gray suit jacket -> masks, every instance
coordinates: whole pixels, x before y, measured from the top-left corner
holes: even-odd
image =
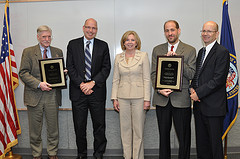
[[[152,85],[154,89],[153,101],[152,103],[155,107],[156,105],[161,106],[166,106],[170,98],[171,100],[172,106],[181,108],[190,107],[191,103],[191,101],[188,90],[189,86],[190,80],[192,80],[194,76],[196,67],[196,49],[191,46],[184,43],[180,41],[176,50],[176,53],[179,55],[184,56],[184,63],[183,76],[182,91],[180,92],[175,91],[171,93],[169,97],[166,97],[160,94],[158,94],[156,88],[155,90],[155,85],[157,61],[157,56],[167,54],[168,50],[168,43],[161,44],[157,46],[153,49],[152,56],[152,62],[151,75]]]
[[[40,73],[39,62],[38,60],[43,58],[42,57],[40,48],[39,44],[34,46],[30,47],[23,50],[23,51],[20,68],[19,75],[21,79],[25,85],[24,90],[24,104],[28,106],[35,106],[38,104],[43,92],[39,87],[38,89],[39,84],[41,81],[41,77]],[[63,55],[62,50],[50,46],[50,47],[52,58],[57,57],[63,57]],[[61,89],[52,89],[56,95],[56,100],[58,105],[60,106],[61,104]]]

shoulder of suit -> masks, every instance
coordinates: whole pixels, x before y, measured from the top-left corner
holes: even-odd
[[[81,38],[76,38],[69,41],[69,45],[71,43],[78,43],[82,41],[83,41],[83,37],[79,37]]]
[[[194,49],[194,50],[196,49],[192,46],[181,41],[180,42],[179,44],[185,47],[185,48]]]
[[[106,44],[108,43],[100,39],[96,38],[94,38],[94,43],[100,43],[104,44],[102,43]]]
[[[116,59],[121,58],[123,58],[125,54],[123,51],[122,53],[120,53],[116,54],[116,58],[115,56]]]
[[[141,50],[136,50],[136,54],[138,54],[142,56],[147,56],[149,54],[147,52],[139,51]]]
[[[51,49],[55,51],[63,51],[61,49],[56,47],[50,46]]]
[[[167,43],[162,43],[164,44],[160,44],[154,47],[154,49],[160,49],[167,46]]]
[[[225,51],[229,52],[224,46],[216,42],[216,44],[215,44],[217,48],[222,50]]]
[[[34,51],[39,49],[40,51],[40,48],[38,44],[37,45],[31,46],[24,49],[23,52],[23,53],[27,54],[25,53],[30,53],[34,52]]]

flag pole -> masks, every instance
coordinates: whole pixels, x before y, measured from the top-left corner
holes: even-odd
[[[21,156],[17,154],[13,154],[12,149],[11,147],[11,149],[8,153],[8,157],[7,155],[4,159],[22,159],[22,156]]]
[[[4,157],[4,159],[22,159],[22,156],[21,156],[17,154],[13,154],[12,150],[12,146],[9,151],[7,156]],[[9,2],[9,0],[6,0],[6,6]],[[8,20],[7,17],[6,19]],[[9,39],[9,34],[8,37]],[[8,41],[9,41],[9,40],[8,39]]]
[[[224,142],[224,159],[227,159],[227,138],[228,134],[226,134]]]

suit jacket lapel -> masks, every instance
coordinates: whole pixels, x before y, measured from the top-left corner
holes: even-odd
[[[59,57],[59,54],[58,56],[57,52],[54,51],[50,45],[51,57],[54,58]]]
[[[97,41],[95,38],[94,41],[92,53],[92,64],[96,63],[95,62],[96,59],[97,61],[96,57],[98,57],[96,55],[98,51],[97,51],[99,46],[98,45]]]
[[[216,45],[218,45],[217,41],[213,46],[205,59],[205,60],[201,69],[201,70],[200,74],[205,67],[208,62],[215,53],[216,51]]]
[[[35,46],[34,49],[34,53],[37,61],[40,59],[42,59],[42,56],[39,44]]]
[[[182,42],[180,41],[176,50],[177,55],[183,55],[184,51],[184,46]]]
[[[165,43],[163,48],[162,46],[162,51],[160,51],[164,53],[164,55],[168,53],[168,43]]]
[[[141,55],[139,50],[136,50],[135,55],[132,60],[131,63],[127,64],[126,60],[125,59],[125,52],[121,53],[120,57],[119,62],[122,66],[127,68],[130,67],[131,67],[137,64],[141,58]]]
[[[93,48],[92,53],[92,59],[91,70],[92,74],[95,70],[95,66],[97,58],[97,54],[99,47],[97,40],[94,38]]]
[[[80,63],[85,63],[85,57],[84,46],[84,42],[83,37],[79,39],[79,45],[76,47],[80,47],[76,49],[79,50],[80,50],[80,54],[79,55],[80,59],[78,59],[82,62]]]

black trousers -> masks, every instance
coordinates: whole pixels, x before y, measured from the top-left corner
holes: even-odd
[[[93,156],[98,157],[102,157],[104,152],[105,152],[107,141],[105,133],[106,126],[105,121],[105,101],[100,101],[95,97],[94,93],[92,94],[87,96],[81,97],[82,98],[78,101],[72,101],[72,106],[73,118],[74,126],[76,137],[76,142],[78,150],[78,157],[82,156],[83,157],[87,156],[87,145],[86,130],[87,124],[88,110],[90,110],[90,112],[93,126],[94,144],[93,142],[94,151]]]
[[[223,152],[222,138],[223,126],[224,116],[211,117],[203,115],[201,112],[199,105],[195,101],[194,106],[194,111],[195,125],[196,137],[197,157],[199,159],[224,159]]]
[[[159,159],[171,159],[170,135],[170,133],[172,125],[172,119],[174,120],[173,121],[177,136],[179,143],[179,148],[178,159],[190,159],[190,155],[191,135],[191,107],[183,108],[179,108],[173,107],[170,101],[170,99],[168,103],[165,107],[160,106],[156,106],[156,111],[158,123],[160,139],[159,146]]]

